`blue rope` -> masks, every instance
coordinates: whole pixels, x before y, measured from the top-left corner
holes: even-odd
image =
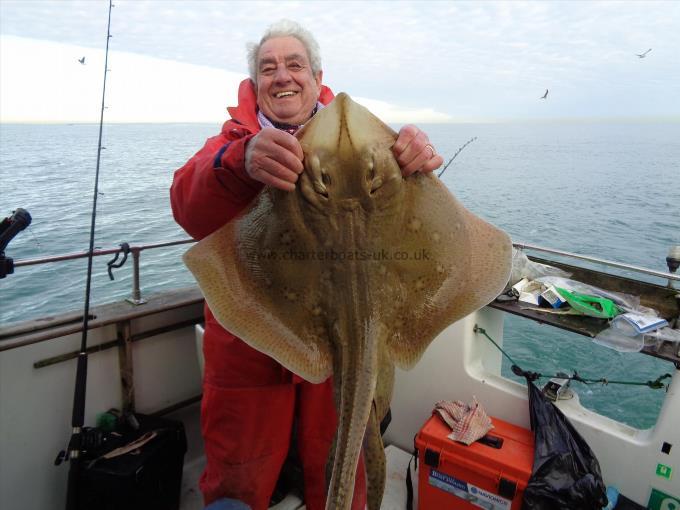
[[[574,380],[585,384],[600,383],[604,385],[613,384],[648,386],[652,389],[664,389],[668,390],[668,385],[661,383],[664,379],[672,377],[670,373],[665,374],[652,381],[641,382],[637,381],[627,381],[609,380],[605,378],[597,379],[589,379],[581,377],[575,370],[572,376],[566,376],[558,374],[550,376],[536,372],[524,371],[487,333],[485,329],[475,325],[474,330],[475,333],[480,333],[486,337],[512,364],[511,369],[515,375],[526,377],[533,381],[544,377]]]

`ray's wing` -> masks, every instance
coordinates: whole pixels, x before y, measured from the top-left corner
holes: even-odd
[[[282,207],[294,204],[293,200],[275,200],[276,194],[286,193],[273,189],[265,189],[246,213],[199,242],[184,255],[184,261],[194,275],[211,310],[220,324],[256,349],[269,355],[293,372],[314,383],[322,382],[332,373],[332,364],[330,346],[321,316],[319,286],[323,278],[321,267],[305,253],[309,236],[300,217],[295,216],[295,211],[280,211]]]
[[[374,214],[363,239],[368,252],[381,257],[371,258],[367,285],[369,314],[389,330],[387,349],[390,358],[400,367],[409,368],[415,364],[431,341],[444,327],[487,304],[497,296],[507,283],[511,262],[511,242],[506,234],[467,211],[434,175],[417,174],[402,181],[403,189],[394,195],[399,202],[396,214]],[[313,260],[308,254],[322,245],[305,223],[296,194],[267,189],[261,193],[253,206],[244,216],[220,229],[187,252],[185,262],[195,275],[211,309],[220,323],[255,348],[270,355],[292,371],[313,382],[321,382],[332,372],[332,354],[325,320],[333,310],[323,310],[324,295],[334,291],[323,262]],[[343,117],[356,141],[366,136],[379,145],[385,143],[387,152],[396,134],[375,117],[366,118],[358,105],[344,104],[349,116]],[[309,132],[302,142],[318,147],[339,139],[340,124],[323,125],[323,133]],[[376,194],[377,211],[384,206]],[[287,256],[302,252],[302,258]],[[319,124],[323,115],[309,125]]]
[[[431,175],[417,175],[406,180],[408,198],[400,238],[392,241],[408,257],[404,260],[390,262],[385,280],[390,281],[393,289],[392,301],[394,305],[393,332],[388,345],[394,362],[402,368],[410,368],[418,361],[433,338],[447,326],[492,301],[503,289],[509,278],[511,266],[511,240],[507,234],[476,216],[463,207],[437,178]]]

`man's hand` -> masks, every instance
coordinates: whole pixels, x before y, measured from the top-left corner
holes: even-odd
[[[405,177],[417,172],[431,172],[443,164],[443,158],[437,154],[434,148],[430,143],[426,134],[413,125],[405,125],[400,129],[397,140],[392,148],[403,175]]]
[[[304,167],[302,162],[304,155],[298,140],[292,135],[284,131],[269,127],[264,128],[247,143],[245,157],[245,169],[250,177],[265,184],[287,191],[295,190],[295,184]]]

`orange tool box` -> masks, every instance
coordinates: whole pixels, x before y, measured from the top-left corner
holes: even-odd
[[[420,430],[415,439],[419,463],[418,510],[477,510],[481,508],[489,510],[517,510],[521,508],[523,494],[532,471],[534,452],[534,436],[531,431],[492,417],[494,428],[483,438],[469,446],[449,439],[450,429],[437,415],[433,415]]]

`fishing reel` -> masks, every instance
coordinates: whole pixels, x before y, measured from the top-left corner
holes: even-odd
[[[32,219],[28,211],[21,208],[17,208],[10,217],[4,218],[0,224],[0,279],[4,278],[9,274],[14,273],[14,262],[12,258],[6,257],[4,251],[11,240],[21,231],[30,225]]]

